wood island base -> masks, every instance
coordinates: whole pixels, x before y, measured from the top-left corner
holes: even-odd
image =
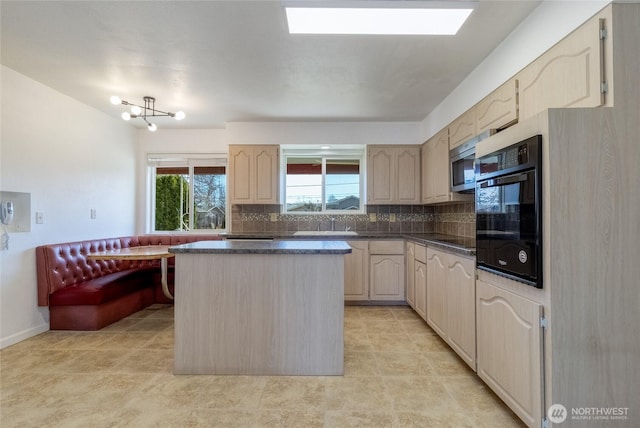
[[[176,253],[175,324],[175,374],[256,375],[344,375],[343,321],[344,317],[344,254],[187,254]]]

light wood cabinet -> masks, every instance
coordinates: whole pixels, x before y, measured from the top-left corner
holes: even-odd
[[[427,301],[426,318],[427,322],[472,369],[476,369],[475,273],[475,259],[453,254],[427,247],[427,266],[426,297]]]
[[[573,107],[595,107],[603,105],[605,101],[605,95],[601,91],[601,83],[606,81],[602,47],[604,42],[600,38],[600,27],[604,21],[596,18],[588,21],[542,55],[516,75],[519,82],[519,95],[520,119],[527,119],[548,108]]]
[[[405,266],[404,245],[404,241],[370,241],[369,252],[369,273],[370,285],[369,296],[370,300],[389,301],[405,301]]]
[[[422,160],[422,204],[428,204],[458,201],[473,201],[473,195],[456,193],[450,192],[450,179],[449,146],[448,131],[446,128],[435,135],[422,145],[422,150],[421,154]]]
[[[229,145],[229,175],[228,189],[230,204],[278,204],[278,188],[279,146],[275,145]]]
[[[540,319],[543,313],[542,305],[479,279],[477,285],[477,373],[498,396],[530,427],[540,427],[543,412],[542,393],[542,338]]]
[[[368,156],[367,161],[367,204],[419,204],[421,199],[420,188],[420,146],[382,146],[372,145],[367,148]]]
[[[345,267],[344,292],[346,301],[365,301],[369,299],[369,245],[368,241],[347,241],[352,249],[352,253],[345,255]]]
[[[502,129],[518,121],[518,83],[517,79],[511,79],[502,85],[482,100],[474,107],[475,111],[476,125],[476,135],[482,134],[483,132],[494,129]]]
[[[475,298],[475,259],[451,254],[447,254],[447,271],[445,295],[446,299],[446,325],[447,341],[454,350],[472,369],[476,370],[476,321]]]
[[[477,135],[476,128],[476,113],[475,108],[471,108],[453,121],[448,127],[449,139],[449,145],[448,149],[452,149],[462,144]]]
[[[425,263],[415,259],[414,270],[415,296],[415,303],[414,310],[426,321],[427,303],[426,289],[427,283],[427,267]]]
[[[427,275],[426,294],[427,300],[426,321],[442,338],[446,340],[446,292],[446,283],[447,269],[446,254],[432,248],[427,248]]]
[[[410,307],[411,307],[415,310],[415,244],[412,242],[407,242],[406,247],[406,300]]]

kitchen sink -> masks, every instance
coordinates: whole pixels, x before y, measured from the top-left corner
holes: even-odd
[[[353,231],[298,231],[294,232],[294,236],[350,236],[357,235],[357,232]]]

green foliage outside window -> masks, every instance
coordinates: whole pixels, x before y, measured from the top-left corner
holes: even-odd
[[[189,190],[188,181],[181,175],[167,175],[163,174],[156,177],[156,198],[155,221],[155,230],[160,231],[164,231],[183,230],[182,216],[187,212],[186,208],[186,204],[188,200]]]

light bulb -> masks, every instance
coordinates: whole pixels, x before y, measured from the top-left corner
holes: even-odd
[[[131,113],[137,116],[140,115],[140,114],[142,111],[141,107],[137,106],[138,105],[133,105],[131,108]]]
[[[176,120],[180,120],[184,119],[186,115],[185,114],[183,111],[177,111],[174,116]]]
[[[121,104],[122,102],[122,100],[118,97],[114,95],[110,97],[110,102],[115,105]]]
[[[149,123],[148,127],[149,131],[156,131],[157,127],[155,124],[151,123]]]
[[[123,120],[127,121],[131,119],[131,115],[127,112],[123,112],[121,116]]]

